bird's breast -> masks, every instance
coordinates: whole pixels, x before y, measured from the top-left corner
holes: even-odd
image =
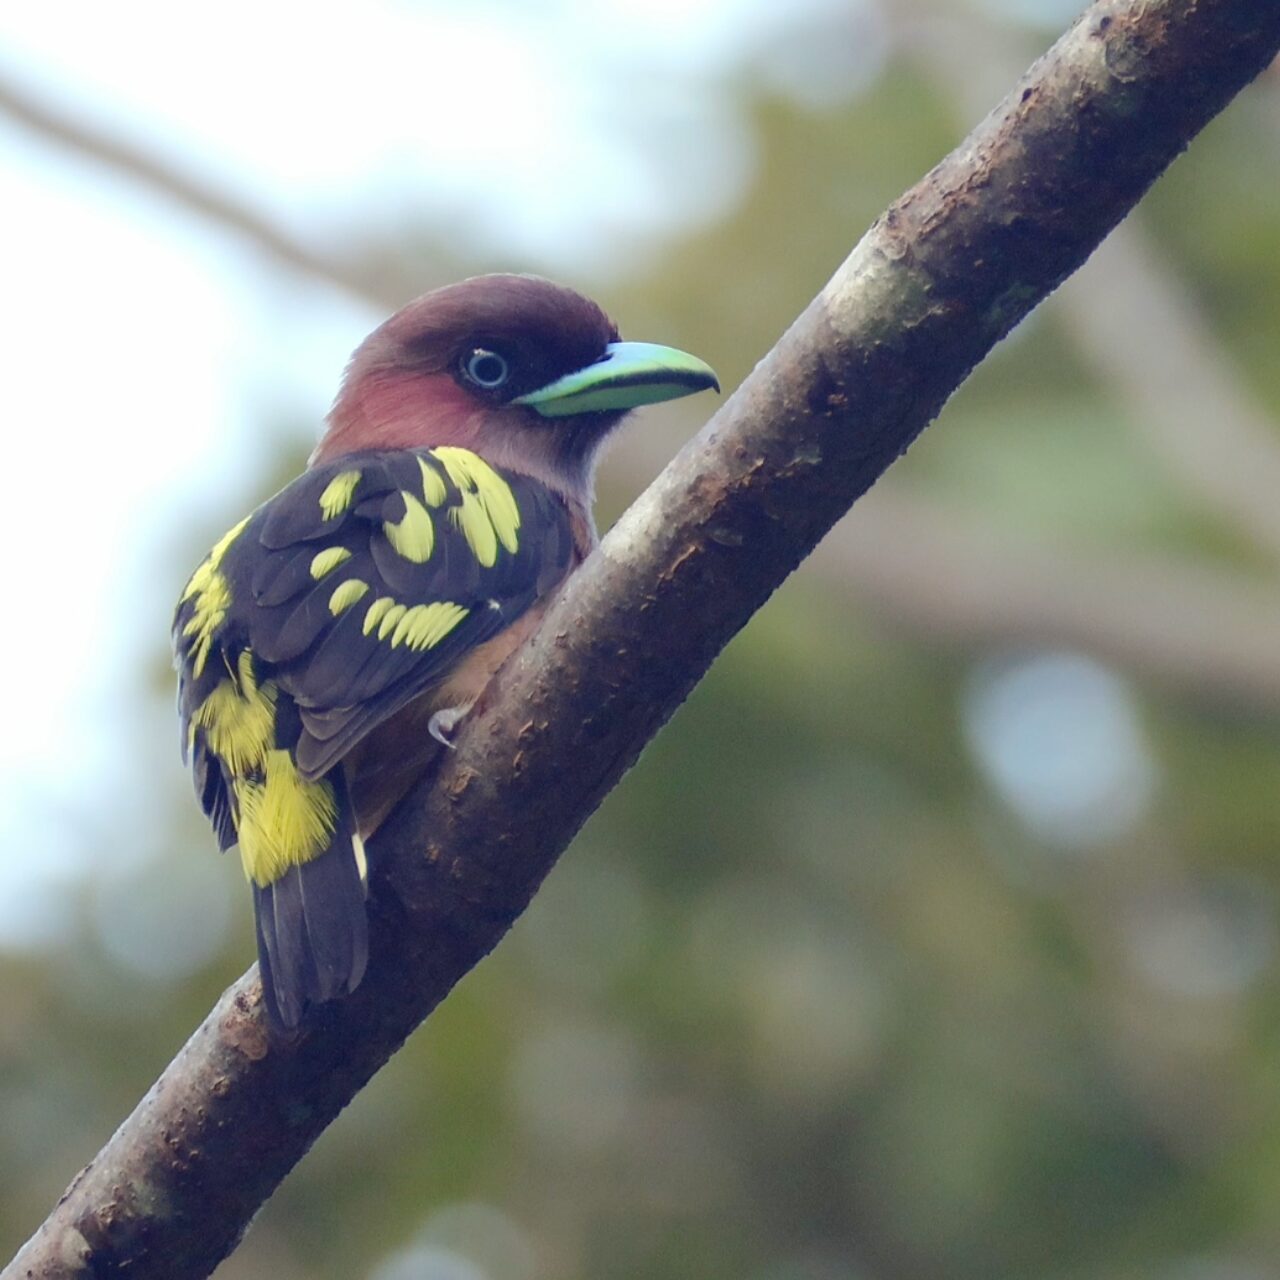
[[[494,674],[535,630],[555,592],[526,611],[517,621],[490,640],[470,651],[440,684],[432,687],[366,736],[345,757],[342,764],[355,809],[361,838],[369,839],[416,781],[437,764],[444,748],[428,731],[434,713],[452,708],[466,712],[474,708]]]

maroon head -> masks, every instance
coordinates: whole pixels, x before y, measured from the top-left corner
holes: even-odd
[[[324,462],[354,451],[454,445],[474,450],[495,465],[535,477],[570,497],[588,496],[595,453],[606,435],[633,407],[719,387],[712,369],[695,357],[669,347],[620,341],[617,328],[596,304],[572,290],[533,276],[487,275],[447,286],[416,299],[377,328],[354,353],[312,462]]]

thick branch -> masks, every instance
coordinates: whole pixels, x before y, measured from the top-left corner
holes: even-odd
[[[723,409],[617,525],[548,615],[540,631],[501,673],[433,785],[420,787],[375,841],[374,949],[366,982],[351,998],[326,1007],[316,1026],[287,1047],[267,1043],[257,982],[250,974],[231,990],[4,1275],[173,1277],[205,1275],[233,1247],[255,1210],[341,1108],[462,976],[497,942],[576,830],[753,611],[924,427],[989,347],[1081,262],[1195,133],[1271,59],[1280,43],[1280,7],[1272,0],[1106,0],[1092,8],[969,139],[880,219],[823,291]]]

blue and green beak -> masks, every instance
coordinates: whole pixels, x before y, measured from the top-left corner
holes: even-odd
[[[527,405],[544,417],[555,418],[595,412],[623,412],[640,406],[687,396],[708,388],[720,390],[716,375],[706,363],[683,351],[661,345],[633,342],[610,343],[600,360],[513,400],[513,404]]]

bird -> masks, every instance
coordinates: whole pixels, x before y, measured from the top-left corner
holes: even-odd
[[[602,444],[633,408],[720,387],[708,364],[674,347],[625,341],[600,306],[571,289],[536,276],[494,274],[443,286],[412,301],[376,328],[351,356],[321,436],[304,472],[220,537],[184,585],[172,622],[182,754],[220,849],[237,848],[253,896],[260,977],[270,1027],[291,1034],[314,1008],[356,989],[368,959],[366,843],[417,779],[439,760],[492,676],[536,626],[549,603],[598,542],[593,516],[595,466]]]

